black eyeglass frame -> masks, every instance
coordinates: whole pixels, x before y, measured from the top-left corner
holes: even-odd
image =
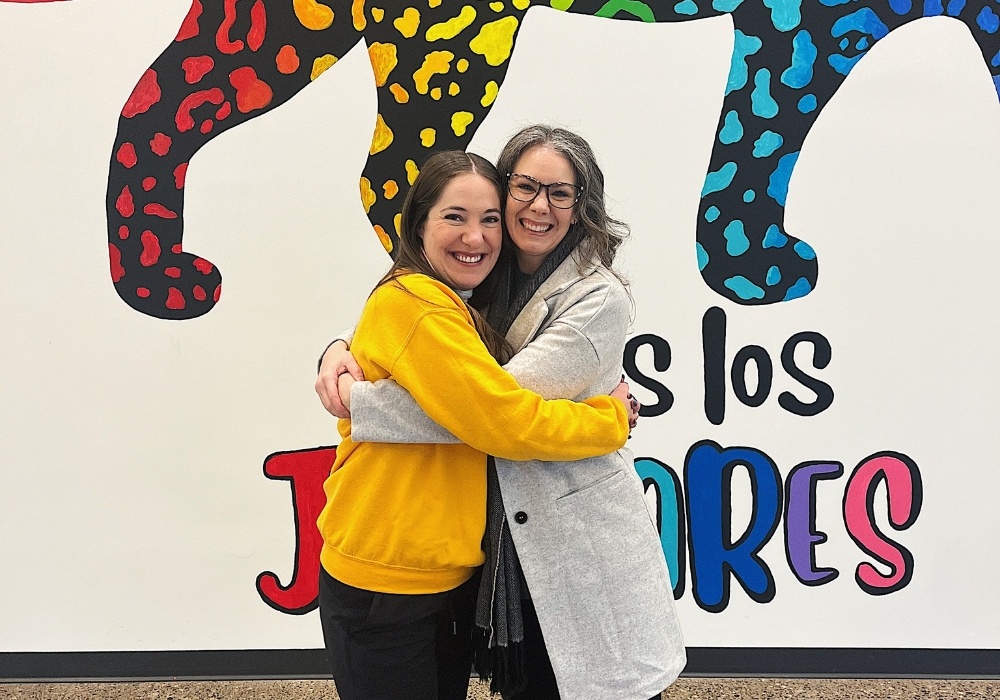
[[[556,182],[545,184],[530,176],[519,173],[510,172],[506,173],[507,189],[508,193],[517,201],[526,203],[534,201],[544,189],[548,203],[555,208],[564,210],[573,208],[580,199],[585,189],[583,186],[565,182]],[[511,189],[511,178],[515,175],[529,180],[537,185],[538,189],[530,199],[520,199]],[[567,207],[560,206],[554,203],[550,196],[550,192],[549,188],[557,185],[570,187],[575,191],[576,195],[572,203]]]

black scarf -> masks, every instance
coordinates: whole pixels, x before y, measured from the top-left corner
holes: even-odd
[[[474,666],[482,679],[491,681],[490,692],[508,695],[522,691],[526,684],[523,647],[524,631],[521,609],[521,571],[504,508],[494,458],[489,455],[487,463],[487,522],[482,545],[485,556],[485,564],[477,601],[476,617],[477,643]],[[507,274],[506,294],[499,294],[487,313],[487,321],[499,334],[506,335],[517,317],[541,285],[561,263],[567,259],[579,241],[579,235],[574,227],[546,258],[524,286],[511,295],[511,269]]]

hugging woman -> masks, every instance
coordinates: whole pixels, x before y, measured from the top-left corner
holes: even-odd
[[[450,444],[395,444],[355,440],[350,419],[337,424],[343,439],[324,489],[328,501],[317,522],[322,536],[320,591],[320,615],[335,682],[342,700],[466,698],[472,654],[470,633],[485,522],[487,452],[509,459],[576,459],[605,454],[624,445],[629,429],[628,387],[624,383],[586,401],[548,400],[519,386],[494,358],[504,356],[505,341],[486,326],[470,298],[503,256],[500,216],[501,179],[491,163],[470,153],[446,152],[430,157],[405,200],[397,260],[368,298],[354,334],[356,361],[369,378],[394,381],[430,417],[461,440]]]
[[[483,636],[476,667],[507,700],[643,700],[656,696],[678,676],[686,660],[665,558],[629,451],[623,450],[576,461],[511,460],[497,453],[490,463],[483,545],[486,561],[476,607],[476,626]],[[534,125],[516,134],[501,151],[497,166],[505,181],[503,220],[514,249],[514,263],[487,302],[490,326],[503,334],[515,353],[503,366],[520,384],[548,398],[592,399],[618,384],[631,306],[628,292],[611,265],[628,228],[606,214],[603,173],[587,141],[566,130]],[[426,414],[402,386],[359,372],[346,348],[358,349],[356,336],[333,344],[323,356],[317,390],[328,411],[344,414],[348,399],[354,439],[371,443],[397,442],[451,444],[464,438]],[[466,414],[464,429],[488,430]],[[518,426],[501,428],[507,436],[515,435]]]

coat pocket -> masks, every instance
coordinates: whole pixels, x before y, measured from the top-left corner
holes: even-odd
[[[555,499],[556,506],[563,507],[568,502],[574,501],[576,499],[589,496],[591,492],[605,488],[613,487],[618,482],[626,478],[626,474],[620,470],[602,476],[595,481],[589,483],[572,490]]]

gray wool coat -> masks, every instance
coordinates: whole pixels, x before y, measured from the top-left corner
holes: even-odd
[[[499,481],[512,536],[544,637],[562,700],[647,700],[674,681],[687,662],[665,558],[630,451],[624,449],[601,457],[565,462],[496,460]],[[630,309],[629,296],[620,281],[606,268],[590,266],[582,274],[573,254],[549,276],[516,319],[506,337],[518,354],[505,366],[521,385],[549,398],[583,399],[610,392],[618,384]],[[378,442],[456,442],[454,437],[427,417],[407,392],[392,381],[354,384],[351,397],[352,440]]]

